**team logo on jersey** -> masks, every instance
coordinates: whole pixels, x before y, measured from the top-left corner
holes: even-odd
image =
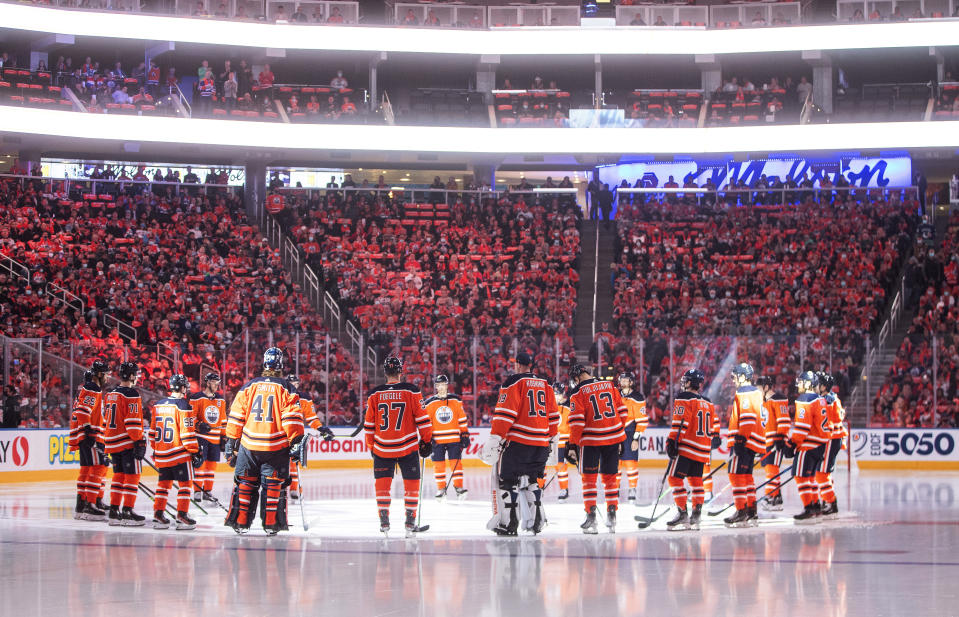
[[[212,424],[217,423],[219,420],[220,412],[218,407],[214,405],[208,405],[204,410],[204,415],[207,423]]]
[[[439,423],[445,424],[450,423],[453,419],[453,411],[449,406],[443,405],[437,409],[436,414],[436,418]]]

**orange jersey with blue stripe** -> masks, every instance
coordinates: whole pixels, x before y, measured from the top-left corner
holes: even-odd
[[[745,437],[747,447],[757,453],[764,453],[766,446],[765,428],[760,420],[764,402],[761,390],[754,385],[738,387],[734,397],[727,435],[728,439],[728,447],[733,448],[735,441],[735,436],[740,435]]]
[[[578,384],[570,395],[570,441],[576,445],[591,446],[612,445],[626,440],[624,428],[628,421],[628,409],[617,389],[608,381],[592,378]]]
[[[531,373],[519,373],[511,376],[501,385],[491,424],[491,434],[497,435],[507,440],[532,446],[549,447],[551,438],[557,434],[560,420],[554,392],[547,382]]]
[[[447,444],[460,442],[461,434],[468,434],[469,430],[465,411],[461,399],[455,395],[449,394],[444,398],[434,396],[424,401],[424,409],[430,418],[435,442],[439,444]]]
[[[86,382],[79,389],[75,400],[70,422],[69,447],[71,451],[77,451],[80,442],[84,440],[88,434],[98,442],[102,443],[104,430],[102,424],[102,395],[101,388],[92,382]]]
[[[276,451],[288,448],[293,439],[304,434],[304,424],[299,405],[299,398],[286,380],[275,377],[258,377],[249,382],[238,392],[230,409],[226,429],[226,436],[231,439],[240,438],[243,446],[250,450],[261,451]]]
[[[105,451],[109,454],[116,453],[132,448],[135,442],[144,439],[144,418],[141,398],[137,390],[131,387],[118,386],[107,393],[102,400],[102,404],[105,427],[104,432]]]
[[[787,436],[790,430],[791,422],[789,410],[788,399],[784,396],[775,392],[770,399],[764,401],[762,409],[761,417],[764,428],[766,446],[767,450],[772,447],[777,435]]]
[[[197,423],[204,422],[210,426],[210,432],[205,434],[197,433],[197,438],[213,443],[218,443],[225,427],[227,421],[226,402],[224,398],[216,394],[208,395],[201,391],[190,395],[188,399]]]
[[[191,454],[200,451],[195,430],[196,419],[191,402],[184,398],[164,398],[154,404],[151,429],[151,439],[156,467],[164,468],[191,462]]]
[[[403,382],[382,385],[373,389],[368,396],[364,425],[366,433],[366,445],[375,455],[386,458],[398,458],[409,455],[417,450],[419,441],[431,441],[433,434],[430,419],[422,406],[421,390],[414,384]]]
[[[649,423],[649,419],[646,410],[646,401],[645,396],[634,390],[627,394],[620,393],[628,411],[627,416],[627,429],[631,430],[635,436],[645,431]]]
[[[796,414],[790,439],[797,447],[799,451],[808,451],[828,442],[831,435],[825,400],[817,394],[808,392],[799,395],[795,400]]]
[[[714,407],[712,403],[694,392],[685,391],[675,396],[669,438],[676,441],[680,455],[691,460],[705,463],[710,461],[712,437],[717,433],[717,426]]]

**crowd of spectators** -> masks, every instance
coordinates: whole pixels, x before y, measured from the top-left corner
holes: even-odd
[[[144,389],[161,394],[172,370],[182,370],[196,383],[204,370],[222,371],[227,392],[234,392],[259,366],[259,355],[269,342],[283,346],[293,356],[295,333],[302,333],[299,358],[305,389],[322,402],[329,386],[331,422],[354,422],[360,394],[351,358],[333,341],[329,376],[325,375],[326,342],[322,320],[297,289],[276,252],[246,219],[240,198],[224,189],[156,194],[79,195],[66,193],[58,183],[0,179],[0,253],[28,267],[30,278],[0,274],[0,329],[7,337],[43,339],[43,351],[84,364],[99,356],[114,362],[125,356],[141,362]],[[45,357],[42,427],[64,426],[70,414],[69,369],[51,370],[57,359]],[[29,347],[15,346],[23,360],[21,396],[36,403],[37,387],[33,367],[40,359]],[[47,293],[50,283],[68,291],[83,301],[83,310],[55,300]],[[36,407],[23,415],[28,426],[37,424]],[[116,328],[111,316],[132,326],[131,333]]]
[[[953,214],[950,218],[946,235],[940,252],[932,243],[918,244],[917,250],[920,254],[912,256],[906,266],[905,279],[908,283],[906,305],[916,307],[915,316],[897,352],[893,363],[873,401],[870,425],[908,427],[959,427],[959,319],[959,215]]]
[[[731,206],[722,201],[702,206],[683,201],[663,202],[652,200],[620,209],[616,253],[612,274],[615,291],[613,325],[601,334],[607,354],[603,364],[628,368],[642,345],[644,384],[656,398],[649,400],[654,420],[661,421],[668,406],[669,391],[679,381],[669,373],[670,341],[674,368],[698,364],[711,379],[733,361],[750,361],[761,373],[774,376],[781,388],[787,389],[801,366],[817,369],[829,368],[840,377],[841,393],[848,395],[848,385],[859,373],[866,337],[883,315],[903,260],[907,257],[918,222],[913,205],[875,195],[859,201],[856,195],[837,195],[832,202],[803,201],[784,206]],[[729,392],[724,379],[716,394],[722,409]]]
[[[519,350],[534,353],[538,371],[553,378],[558,364],[568,365],[574,349],[569,332],[576,303],[580,211],[570,200],[553,195],[533,196],[529,194],[479,198],[474,195],[451,193],[450,205],[440,196],[428,204],[409,203],[404,198],[358,192],[328,191],[321,197],[294,190],[284,192],[287,208],[279,215],[343,309],[366,331],[380,359],[392,351],[401,355],[415,380],[435,372],[449,374],[456,389],[481,412],[475,421],[488,421],[491,400],[509,369],[508,358]],[[434,184],[444,190],[459,191],[454,180],[444,185],[438,178]],[[478,375],[474,391],[474,356]]]

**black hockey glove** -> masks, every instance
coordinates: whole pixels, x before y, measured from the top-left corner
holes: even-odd
[[[211,433],[211,426],[203,420],[197,423],[195,431],[196,433],[204,435]]]
[[[711,449],[715,449],[719,448],[722,444],[722,438],[718,435],[714,435],[711,440]]]
[[[196,469],[200,468],[204,462],[204,455],[200,452],[196,452],[191,454],[192,464],[193,468]]]
[[[469,448],[471,441],[469,433],[461,433],[460,438],[460,444],[463,449]]]
[[[146,453],[147,448],[145,440],[140,440],[134,443],[133,452],[135,458],[140,461],[144,460]]]
[[[225,435],[221,435],[220,437],[219,444],[221,451],[225,451],[227,441],[227,437]]]
[[[794,458],[796,454],[797,447],[792,441],[787,439],[783,442],[782,447],[782,451],[785,458]]]
[[[419,454],[421,458],[426,458],[432,455],[433,450],[433,446],[431,442],[423,440],[419,441]]]
[[[291,460],[299,461],[301,457],[301,452],[304,442],[303,435],[298,435],[291,441],[289,454]]]
[[[579,461],[579,446],[575,444],[569,443],[566,449],[566,461],[570,464],[578,467]]]
[[[745,436],[740,435],[736,435],[734,438],[734,443],[733,450],[736,456],[742,457],[746,455],[746,440]]]
[[[678,447],[677,441],[673,439],[668,439],[666,443],[666,451],[667,455],[671,460],[677,457],[679,452]]]
[[[788,438],[786,435],[780,434],[776,434],[773,438],[773,449],[785,452],[785,445]]]
[[[225,444],[224,453],[228,463],[231,468],[235,468],[237,461],[238,450],[240,439],[227,439]]]
[[[332,441],[335,437],[335,436],[332,430],[325,426],[321,426],[316,429],[324,441]]]
[[[91,449],[95,447],[96,442],[94,438],[88,434],[80,441],[79,446],[82,449]]]

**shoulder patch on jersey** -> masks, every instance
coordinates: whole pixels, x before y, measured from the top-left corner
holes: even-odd
[[[498,404],[502,404],[506,402],[507,398],[507,396],[505,393],[501,393],[498,399]]]

